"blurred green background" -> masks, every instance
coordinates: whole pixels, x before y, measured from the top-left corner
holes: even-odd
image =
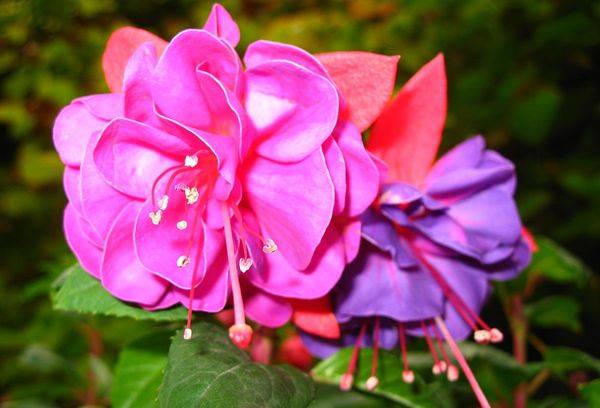
[[[222,1],[239,23],[243,35],[239,49],[260,38],[292,43],[315,53],[336,50],[364,50],[386,54],[400,54],[398,86],[438,52],[445,53],[449,80],[449,110],[444,149],[475,133],[485,134],[488,144],[516,162],[519,177],[518,200],[524,221],[534,233],[550,237],[592,267],[600,263],[600,169],[598,136],[600,131],[600,1],[568,1],[512,0],[318,1],[304,0],[270,1]],[[168,39],[183,28],[202,26],[212,2],[193,0],[22,0],[0,0],[0,407],[107,405],[111,376],[118,348],[145,328],[143,323],[96,317],[85,318],[52,311],[48,295],[53,281],[73,260],[62,236],[61,221],[65,198],[61,188],[62,167],[51,143],[51,128],[58,109],[80,95],[107,91],[101,74],[100,58],[110,31],[122,25],[137,25]],[[552,304],[542,311],[550,315],[550,324],[542,322],[540,336],[549,344],[575,347],[593,354],[598,353],[598,278],[592,274],[581,285],[550,282],[540,286],[532,300]],[[590,378],[586,371],[577,371],[560,383],[544,382],[537,395],[561,403],[577,396],[576,384]],[[495,299],[485,311],[489,320],[503,324],[501,302]],[[552,324],[555,315],[562,317],[562,324]],[[532,358],[540,358],[533,349]]]

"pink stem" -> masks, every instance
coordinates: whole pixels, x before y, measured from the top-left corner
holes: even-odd
[[[481,407],[486,408],[490,408],[490,405],[485,396],[478,383],[465,358],[451,335],[444,322],[439,316],[435,316],[435,321],[443,335],[453,354],[460,366],[470,384],[473,391]]]
[[[222,208],[222,212],[224,224],[224,229],[230,276],[233,297],[235,322],[236,325],[245,325],[245,319],[244,306],[241,294],[241,290],[235,260],[235,256],[234,245],[231,226],[227,204],[223,203]]]

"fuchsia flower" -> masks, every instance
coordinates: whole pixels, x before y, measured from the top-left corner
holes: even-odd
[[[521,235],[521,224],[513,196],[516,182],[513,164],[495,152],[486,149],[483,138],[476,137],[463,142],[433,164],[441,138],[446,112],[446,81],[443,58],[441,54],[421,69],[403,88],[375,124],[367,147],[389,165],[389,171],[383,179],[379,197],[371,208],[362,215],[362,234],[365,240],[356,259],[347,269],[333,292],[335,314],[341,326],[340,340],[322,339],[306,333],[302,337],[313,354],[324,358],[341,346],[356,345],[349,368],[340,385],[344,389],[351,388],[359,347],[364,344],[373,344],[372,374],[366,385],[370,390],[377,386],[377,351],[380,346],[390,348],[399,345],[404,363],[403,379],[410,383],[415,379],[406,359],[407,335],[425,337],[434,362],[433,371],[436,376],[445,372],[452,382],[458,378],[458,369],[452,363],[444,346],[445,341],[463,370],[481,404],[485,406],[487,402],[454,340],[463,339],[473,330],[477,343],[501,342],[502,332],[486,324],[479,316],[479,312],[490,291],[490,280],[504,280],[514,278],[530,262],[530,249]]]
[[[323,57],[333,76],[352,75],[357,84],[369,78],[358,70],[370,64],[383,67],[380,80],[364,96],[347,89],[348,103],[341,97],[325,67],[307,52],[289,45],[259,40],[248,47],[243,65],[234,49],[239,39],[239,29],[225,9],[216,4],[203,29],[186,29],[168,42],[142,30],[126,27],[113,33],[102,60],[106,78],[112,93],[78,98],[60,112],[54,127],[54,143],[65,166],[64,186],[69,200],[64,219],[66,238],[84,269],[97,278],[113,296],[151,310],[183,303],[189,311],[185,337],[190,338],[191,310],[210,312],[222,311],[231,294],[236,318],[229,337],[242,348],[250,343],[252,331],[245,321],[245,314],[270,328],[284,324],[293,314],[289,299],[310,299],[324,297],[337,282],[346,264],[356,256],[360,239],[359,217],[377,195],[378,170],[362,145],[360,133],[379,113],[392,90],[397,58],[361,53],[338,53]],[[363,83],[354,90],[367,89]],[[354,106],[350,116],[346,106]]]

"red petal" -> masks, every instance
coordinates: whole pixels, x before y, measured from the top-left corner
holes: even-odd
[[[392,94],[395,81],[397,64],[400,56],[387,56],[365,52],[335,52],[316,55],[318,59],[324,66],[338,88],[348,107],[351,119],[361,132],[368,128],[382,111]]]
[[[151,42],[155,45],[157,53],[160,57],[168,42],[145,30],[133,27],[123,27],[114,31],[109,38],[102,58],[102,65],[106,82],[111,92],[115,93],[122,92],[123,75],[127,62],[135,50],[142,44],[146,42]]]
[[[310,369],[312,365],[313,359],[309,352],[304,345],[299,335],[295,334],[283,340],[278,353],[278,360],[285,363],[289,364],[306,371]]]
[[[526,227],[522,227],[521,233],[523,238],[525,242],[528,246],[531,252],[536,253],[539,249],[539,247],[532,233]]]
[[[389,167],[388,177],[390,181],[400,181],[419,186],[425,177],[435,159],[441,139],[446,116],[447,100],[446,80],[444,59],[442,54],[438,54],[434,59],[424,66],[406,83],[392,102],[384,111],[375,124],[367,145],[368,149],[386,162]]]
[[[338,323],[332,310],[329,298],[326,296],[321,298],[312,300],[289,299],[294,311],[292,318],[293,323],[301,329],[307,332],[324,338],[337,339],[340,335],[340,331]]]

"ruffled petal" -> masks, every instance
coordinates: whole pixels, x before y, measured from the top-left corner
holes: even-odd
[[[241,71],[241,63],[233,48],[206,30],[189,29],[181,32],[172,39],[158,63],[155,70],[155,83],[153,87],[153,98],[160,113],[177,121],[196,128],[209,131],[214,119],[211,113],[211,100],[207,98],[201,84],[198,80],[198,72],[203,71],[214,76],[227,90],[234,91],[237,86]]]
[[[243,184],[246,199],[266,235],[265,238],[272,238],[279,248],[278,252],[289,262],[290,266],[296,269],[303,269],[307,267],[317,246],[321,240],[330,222],[334,203],[334,189],[326,167],[323,155],[320,150],[295,163],[281,163],[258,157],[245,169],[245,177]]]
[[[286,299],[269,294],[250,284],[244,284],[242,288],[244,300],[244,305],[246,313],[252,320],[264,326],[272,328],[280,327],[289,321],[292,315],[292,307]]]
[[[392,94],[396,76],[396,70],[399,56],[385,56],[372,53],[351,51],[353,52],[338,52],[319,54],[318,59],[325,67],[328,73],[332,78],[347,105],[350,115],[350,120],[362,131],[366,130],[381,113]]]
[[[127,118],[155,126],[159,124],[154,111],[154,102],[152,98],[153,73],[157,62],[156,47],[151,43],[144,43],[134,52],[126,66],[123,80],[124,98],[124,114]]]
[[[124,73],[127,63],[131,56],[140,45],[147,42],[152,42],[160,56],[167,44],[167,42],[147,31],[133,27],[123,27],[116,30],[111,34],[102,57],[102,65],[106,82],[111,92],[118,93],[122,91]]]
[[[291,61],[321,76],[327,77],[328,75],[325,69],[318,59],[306,51],[298,47],[288,44],[264,40],[259,40],[249,45],[244,56],[244,63],[248,69],[268,61],[280,60]]]
[[[435,158],[441,139],[446,116],[447,95],[444,62],[443,56],[440,54],[422,68],[407,82],[393,101],[382,113],[375,124],[367,144],[369,150],[385,161],[389,166],[388,181],[401,181],[419,186],[424,179]]]
[[[69,204],[71,204],[77,212],[78,214],[82,214],[82,201],[80,189],[80,176],[81,172],[80,169],[68,166],[66,166],[63,175],[63,185]]]
[[[95,165],[109,185],[126,194],[143,199],[149,195],[153,183],[158,176],[168,168],[177,165],[182,165],[187,154],[191,154],[200,147],[199,140],[195,148],[188,141],[138,122],[123,118],[119,118],[112,121],[103,131],[93,152]]]
[[[336,215],[342,213],[345,207],[346,199],[346,166],[343,154],[337,143],[333,138],[329,138],[323,145],[323,151],[329,173],[334,186],[335,196],[335,202],[333,211]]]
[[[341,149],[346,166],[346,175],[347,181],[345,214],[351,217],[360,215],[367,207],[373,203],[377,195],[379,186],[378,184],[379,174],[376,166],[366,151],[363,144],[361,136],[355,126],[349,122],[345,121],[339,123],[334,132],[334,137]]]
[[[254,66],[246,72],[245,109],[256,128],[261,141],[257,147],[258,153],[267,158],[285,162],[291,162],[301,160],[316,150],[332,132],[337,121],[338,109],[338,97],[334,86],[329,80],[306,69],[295,63],[280,60],[267,62]]]
[[[102,260],[101,273],[101,280],[104,287],[114,296],[122,300],[149,305],[157,304],[164,296],[166,291],[170,289],[170,284],[152,273],[141,264],[135,254],[133,235],[136,216],[142,203],[132,203],[123,209],[115,219],[112,227],[108,234]]]
[[[233,48],[238,44],[240,37],[240,32],[239,28],[228,11],[221,5],[217,3],[213,5],[211,12],[203,28],[218,37],[230,43]]]
[[[340,323],[346,322],[355,317],[362,317],[383,316],[399,321],[406,321],[427,319],[441,314],[444,309],[443,296],[442,291],[429,273],[421,268],[399,269],[396,263],[385,253],[368,244],[363,246],[357,258],[347,269],[335,290],[336,296],[336,314]]]
[[[102,254],[102,247],[95,244],[91,238],[83,231],[82,226],[86,222],[77,213],[73,206],[68,204],[65,209],[64,213],[63,224],[67,243],[77,258],[81,266],[89,273],[96,278],[100,278],[100,265]]]
[[[290,299],[293,309],[293,322],[295,326],[311,334],[326,338],[335,339],[340,338],[340,328],[333,312],[329,296],[310,300]]]

